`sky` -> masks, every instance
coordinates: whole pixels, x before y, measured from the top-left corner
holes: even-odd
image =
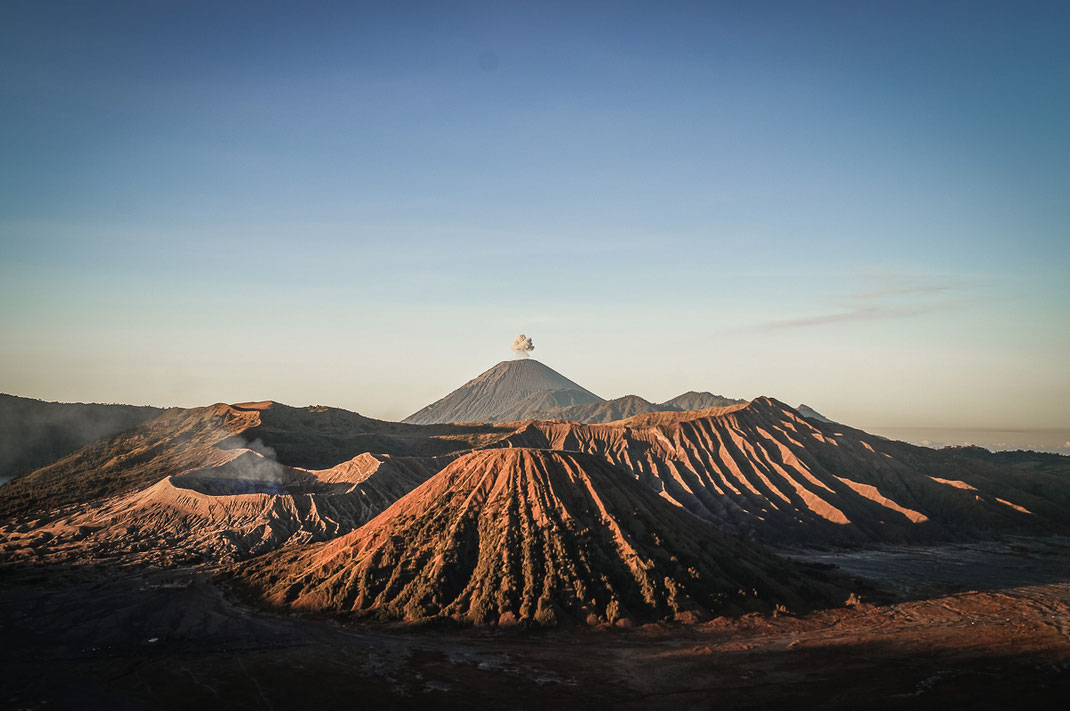
[[[1063,2],[510,2],[7,2],[0,6],[0,391],[41,399],[188,406],[259,399],[338,406],[385,419],[401,419],[511,355],[509,345],[519,332],[534,338],[535,357],[605,398],[634,393],[657,402],[688,390],[807,403],[834,419],[861,427],[1070,429],[1070,4]]]

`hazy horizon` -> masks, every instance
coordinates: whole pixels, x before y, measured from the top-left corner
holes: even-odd
[[[898,426],[881,423],[879,419],[862,423],[845,420],[829,410],[810,402],[792,402],[786,402],[795,408],[804,404],[840,423],[888,438],[937,449],[947,446],[981,446],[993,451],[1016,450],[1032,450],[1070,455],[1070,428],[1032,428],[1012,429],[993,427],[984,428],[944,426],[929,426],[923,423],[916,423],[911,426]],[[254,397],[218,401],[233,404],[271,400],[295,407],[321,405],[340,407],[368,416],[389,420],[400,420],[449,393],[445,392],[432,398],[405,414],[385,416],[370,412],[357,406],[344,406],[330,402],[312,402],[286,401],[270,397]],[[180,403],[125,402],[121,404],[146,405],[161,407],[197,407],[216,403],[217,402]],[[643,398],[655,403],[663,402],[688,391],[684,390],[665,397]],[[608,400],[638,393],[630,392],[601,396]],[[762,393],[744,399],[750,400],[763,395],[785,400],[771,393]],[[727,397],[742,397],[737,395],[714,392]],[[467,380],[450,388],[450,392],[464,384]],[[6,393],[23,397],[33,397],[16,393]],[[60,398],[57,402],[72,402]],[[688,390],[702,390],[702,388],[692,388]],[[120,401],[107,401],[114,404]]]
[[[327,404],[395,421],[436,400],[509,355],[509,341],[522,331],[535,339],[534,357],[606,399],[634,393],[657,403],[692,389],[748,399],[766,394],[869,431],[1070,431],[1070,136],[1069,4],[1063,3],[749,3],[743,6],[557,3],[419,3],[394,6],[9,3],[0,26],[0,251],[0,391],[48,400],[188,406],[267,399],[298,405]]]

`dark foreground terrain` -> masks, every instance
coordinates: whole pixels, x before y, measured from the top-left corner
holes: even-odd
[[[0,706],[13,709],[102,708],[110,709],[621,708],[716,709],[803,708],[1060,708],[1070,696],[1070,539],[1016,539],[1000,543],[798,556],[869,574],[885,592],[859,604],[800,617],[752,615],[691,626],[649,625],[631,629],[571,628],[537,631],[358,625],[266,613],[241,606],[225,589],[225,584],[204,570],[115,574],[49,567],[5,571],[0,594],[0,657],[5,679]]]
[[[148,422],[98,441],[0,487],[0,709],[256,709],[475,708],[544,709],[1066,708],[1070,685],[1070,459],[1054,455],[915,448],[802,413],[770,397],[707,410],[653,412],[601,425],[562,420],[482,424],[401,424],[322,406],[295,408],[268,401],[167,411]],[[800,541],[821,552],[792,549]]]

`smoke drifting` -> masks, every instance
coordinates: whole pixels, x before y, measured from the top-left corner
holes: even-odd
[[[527,358],[529,353],[534,350],[533,340],[522,333],[513,340],[512,348],[517,357]]]

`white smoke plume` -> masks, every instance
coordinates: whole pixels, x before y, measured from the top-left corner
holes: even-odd
[[[518,357],[527,358],[529,353],[534,350],[533,340],[522,333],[513,340],[512,348]]]

